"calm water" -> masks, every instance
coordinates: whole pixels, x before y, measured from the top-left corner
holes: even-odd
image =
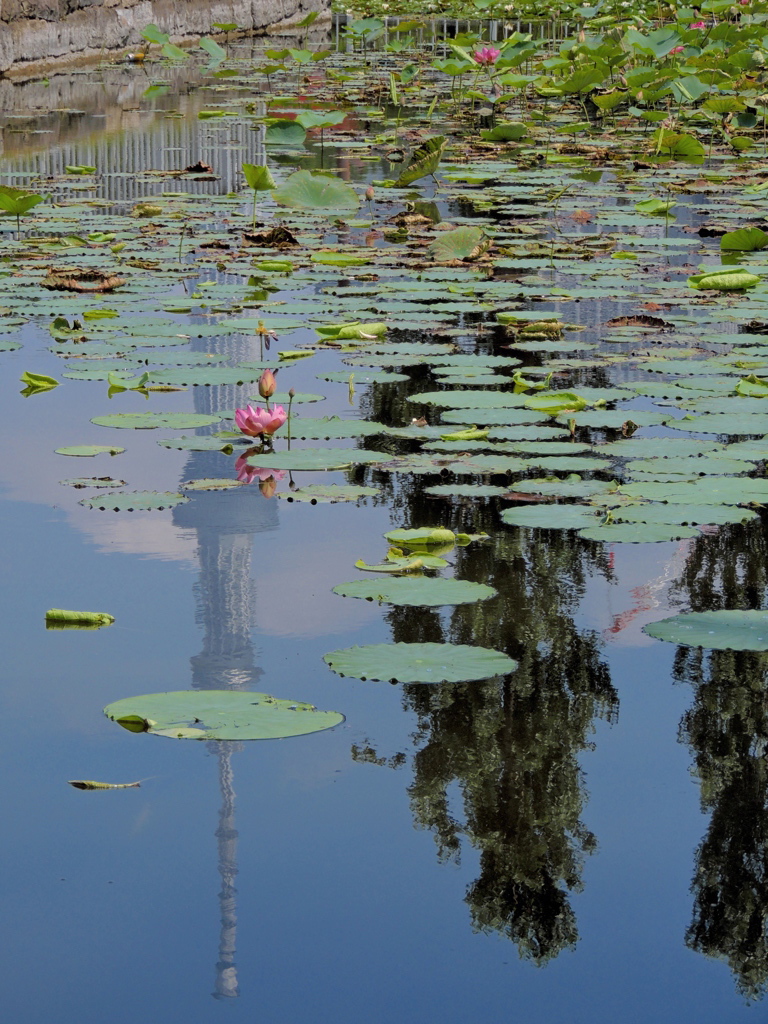
[[[2,589],[5,842],[2,847],[4,1014],[18,1024],[160,1021],[373,1022],[727,1022],[764,1019],[764,1005],[743,995],[765,978],[765,778],[755,751],[763,737],[765,655],[696,660],[642,634],[641,626],[678,606],[702,606],[701,583],[740,559],[744,574],[722,584],[730,607],[759,603],[766,543],[759,528],[730,527],[694,543],[607,547],[502,527],[486,505],[477,512],[424,499],[417,478],[398,484],[386,502],[316,507],[264,498],[255,487],[220,495],[202,494],[173,511],[116,515],[84,509],[63,477],[111,473],[138,489],[173,489],[189,478],[232,472],[224,456],[167,451],[155,443],[169,432],[131,432],[127,453],[116,460],[67,460],[53,453],[60,444],[127,442],[87,422],[91,414],[145,409],[138,394],[109,405],[104,382],[81,383],[26,400],[18,394],[21,370],[61,373],[46,330],[30,325],[21,351],[0,355],[1,494],[4,564]],[[102,706],[123,696],[192,687],[257,689],[344,712],[347,721],[335,730],[292,740],[244,744],[176,742],[125,732],[102,716]],[[491,543],[455,554],[458,576],[492,582],[502,593],[493,613],[397,610],[333,596],[330,588],[353,575],[353,560],[379,561],[384,530],[440,520],[456,527],[489,529]],[[447,639],[501,647],[522,661],[514,677],[478,684],[403,687],[340,678],[325,667],[323,653],[357,643]],[[67,140],[46,160],[83,163],[100,146],[142,146],[158,157],[204,124],[146,119],[131,133]],[[99,632],[45,632],[44,611],[55,606],[110,611],[117,624]],[[319,384],[314,374],[338,361],[329,354],[296,367],[295,388],[328,394],[321,413],[350,415],[344,386]],[[229,408],[253,387],[163,396],[153,409]],[[69,779],[147,780],[140,789],[86,794],[65,785]],[[712,676],[742,684],[737,708],[718,697]],[[362,393],[373,409],[387,404],[386,393]],[[236,149],[232,166],[255,154]],[[1,171],[18,172],[13,153]]]

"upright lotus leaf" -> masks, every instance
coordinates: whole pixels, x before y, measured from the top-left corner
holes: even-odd
[[[351,187],[339,179],[332,176],[301,170],[290,175],[281,186],[274,190],[273,198],[279,205],[322,212],[333,211],[347,211],[356,210],[359,206],[359,197]]]
[[[683,613],[643,626],[644,631],[653,637],[685,646],[698,647],[711,650],[737,650],[768,651],[768,611],[748,610],[713,610],[715,611]]]
[[[757,227],[741,228],[722,235],[720,241],[721,249],[735,251],[755,251],[768,247],[768,233]]]
[[[45,614],[46,629],[60,629],[73,628],[96,629],[114,623],[115,619],[111,614],[82,611],[75,611],[60,609],[49,609]]]
[[[256,223],[256,209],[258,192],[274,190],[276,187],[276,183],[269,169],[266,165],[259,165],[243,162],[242,167],[244,176],[248,185],[253,191],[252,225],[255,229]]]
[[[20,230],[20,218],[41,202],[43,202],[45,197],[36,193],[6,185],[0,185],[0,212],[4,215],[16,216],[18,230]]]
[[[491,239],[486,237],[482,228],[473,226],[465,226],[443,233],[430,244],[430,253],[437,262],[450,262],[456,260],[471,262],[478,259],[491,246]]]
[[[292,118],[282,118],[276,117],[267,119],[266,124],[265,141],[266,145],[287,146],[298,146],[304,143],[306,136],[306,130]]]
[[[104,714],[131,732],[145,732],[174,738],[208,740],[246,740],[279,739],[309,734],[331,728],[343,722],[346,717],[338,712],[318,711],[312,704],[276,698],[262,693],[220,690],[158,693],[118,700],[104,707]]]
[[[405,187],[426,176],[434,174],[438,167],[447,142],[446,136],[436,136],[427,139],[413,151],[409,165],[394,182],[394,187]]]
[[[481,680],[508,674],[517,668],[517,662],[502,652],[487,648],[447,643],[398,643],[357,646],[328,653],[323,658],[331,669],[342,676],[351,676],[364,680],[410,683],[424,683],[464,682]]]
[[[564,412],[577,412],[587,408],[589,403],[582,397],[574,392],[562,391],[553,391],[555,392],[540,393],[529,397],[524,400],[525,407],[529,409],[543,412],[549,415],[556,416]]]

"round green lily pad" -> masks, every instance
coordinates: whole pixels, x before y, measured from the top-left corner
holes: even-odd
[[[475,484],[442,484],[424,488],[422,493],[440,497],[475,498],[484,498],[497,496],[507,493],[509,488],[492,485]]]
[[[544,529],[580,529],[585,528],[597,522],[596,509],[572,504],[539,504],[506,509],[501,514],[502,519],[507,525]]]
[[[97,425],[120,428],[149,429],[168,427],[179,429],[191,429],[214,424],[219,422],[220,418],[218,414],[214,415],[181,412],[175,413],[158,413],[154,412],[138,413],[121,412],[94,417],[91,422]]]
[[[190,499],[179,493],[147,491],[137,491],[135,492],[113,492],[82,499],[80,504],[99,510],[126,511],[160,510],[169,508],[179,504],[188,502]]]
[[[714,610],[716,611],[684,613],[651,623],[643,627],[644,632],[656,638],[686,646],[718,649],[768,651],[768,611],[746,610]]]
[[[388,457],[385,453],[377,453],[355,448],[313,448],[273,452],[253,456],[248,460],[251,465],[261,468],[271,468],[289,470],[340,470],[355,465],[379,462]]]
[[[278,497],[289,502],[307,502],[311,504],[346,502],[356,501],[361,497],[378,495],[380,492],[378,488],[362,486],[331,484],[327,485],[319,484],[314,484],[301,487],[293,491],[278,492]]]
[[[343,714],[330,711],[319,711],[311,704],[275,698],[266,694],[240,691],[212,690],[208,691],[184,691],[150,694],[115,701],[104,708],[105,715],[131,732],[145,732],[181,739],[216,740],[245,740],[278,739],[309,734],[334,727],[346,720]]]
[[[328,653],[323,657],[331,669],[342,676],[351,676],[364,680],[412,683],[432,683],[476,681],[510,673],[517,668],[517,662],[503,653],[492,649],[446,643],[397,643],[357,646]]]
[[[644,523],[634,523],[624,522],[590,526],[580,530],[578,535],[585,539],[610,543],[616,542],[633,543],[645,543],[669,541],[693,538],[699,536],[698,530],[687,526],[668,524]]]
[[[77,457],[93,457],[99,454],[106,453],[113,455],[117,455],[125,452],[124,448],[115,446],[95,445],[82,445],[78,446],[66,446],[55,450],[55,454]]]
[[[472,603],[496,596],[497,590],[484,584],[452,579],[430,579],[422,576],[412,578],[388,578],[366,579],[341,584],[333,588],[334,593],[344,597],[352,597],[396,605],[419,606],[436,606]]]

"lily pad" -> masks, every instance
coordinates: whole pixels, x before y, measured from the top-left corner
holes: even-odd
[[[343,722],[346,717],[339,712],[319,711],[311,704],[276,698],[262,693],[221,690],[204,691],[182,691],[152,694],[115,701],[104,708],[105,715],[131,732],[147,732],[174,738],[208,740],[246,740],[279,739],[309,734],[331,728]]]
[[[66,446],[55,450],[55,454],[77,457],[93,457],[99,454],[107,453],[114,456],[125,452],[125,448],[115,446],[95,445],[79,445],[77,446]]]
[[[135,492],[113,492],[82,499],[79,504],[100,510],[127,511],[163,510],[190,500],[180,493],[147,491],[137,491]]]
[[[473,603],[495,597],[498,591],[487,585],[462,580],[448,579],[433,579],[422,577],[412,578],[388,578],[366,579],[341,584],[333,588],[334,593],[344,597],[351,597],[403,606],[437,606]]]
[[[567,504],[545,504],[543,505],[528,505],[504,510],[501,514],[501,518],[507,525],[531,528],[568,530],[585,528],[597,522],[595,509],[581,505]]]
[[[656,638],[685,646],[698,647],[713,650],[743,650],[768,651],[768,611],[748,610],[716,610],[714,611],[684,613],[651,623],[643,627],[645,633]]]
[[[367,680],[412,683],[435,683],[476,681],[510,673],[517,668],[517,662],[501,652],[487,648],[445,643],[397,643],[357,646],[328,653],[323,657],[331,669],[341,675]]]
[[[110,427],[140,429],[152,429],[166,427],[177,429],[193,429],[218,423],[221,418],[217,415],[181,412],[173,413],[158,413],[154,412],[138,413],[123,412],[104,415],[92,418],[91,422],[97,425]]]
[[[319,484],[302,486],[293,491],[278,492],[278,497],[289,502],[307,502],[311,504],[346,502],[356,501],[363,497],[373,497],[381,494],[378,488],[364,486],[331,484],[327,485]]]
[[[692,538],[699,535],[697,530],[690,527],[670,524],[632,523],[608,523],[592,526],[579,530],[579,536],[585,539],[610,543],[622,542],[627,543],[639,543],[662,542]]]
[[[261,468],[271,468],[289,470],[340,470],[351,466],[381,462],[388,458],[387,453],[365,451],[361,449],[339,448],[312,448],[269,453],[253,456],[248,460],[251,465]]]
[[[244,486],[246,482],[228,478],[203,478],[188,481],[180,485],[183,491],[217,491],[235,489]]]

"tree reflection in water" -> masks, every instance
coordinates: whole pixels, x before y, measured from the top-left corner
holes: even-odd
[[[739,991],[748,999],[759,999],[768,989],[768,766],[768,653],[744,651],[712,651],[679,647],[675,656],[674,677],[694,687],[694,704],[681,721],[680,738],[690,746],[701,787],[702,808],[712,814],[708,830],[697,851],[692,887],[695,907],[685,940],[694,951],[725,960],[733,971]],[[760,523],[746,528],[731,527],[694,545],[679,586],[687,591],[692,610],[707,610],[717,607],[754,609],[765,605],[768,553],[764,531]]]
[[[572,617],[582,594],[589,563],[600,569],[600,547],[570,542],[563,536],[524,530],[501,530],[495,525],[492,542],[455,553],[457,577],[491,583],[500,593],[496,600],[454,608],[445,619],[439,612],[393,608],[388,614],[395,642],[449,641],[494,647],[519,660],[519,669],[509,677],[478,683],[404,686],[404,705],[418,716],[417,746],[409,795],[416,825],[433,831],[441,860],[459,860],[462,837],[480,851],[480,874],[465,894],[475,930],[504,934],[517,945],[520,955],[541,965],[577,943],[578,929],[569,894],[580,891],[583,857],[595,849],[597,840],[581,821],[585,791],[578,757],[590,744],[588,738],[595,718],[614,719],[619,703],[595,633],[577,628]],[[449,793],[455,783],[461,792],[462,812],[453,813]],[[431,507],[432,521],[447,521]],[[483,529],[483,523],[475,520],[471,529]]]

